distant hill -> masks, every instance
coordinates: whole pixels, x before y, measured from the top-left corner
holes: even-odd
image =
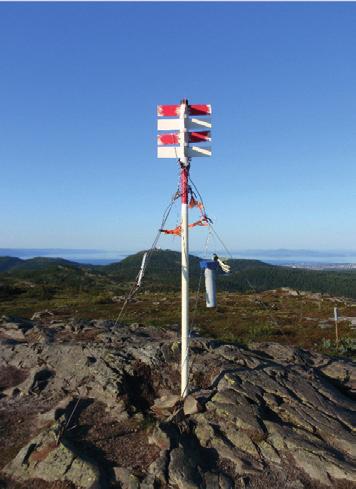
[[[302,291],[326,293],[335,296],[343,296],[352,298],[356,298],[356,271],[325,271],[302,269],[297,269],[283,266],[271,265],[263,267],[252,267],[239,272],[232,273],[218,278],[218,283],[223,290],[235,291],[239,291],[243,292],[249,290],[261,291],[279,288],[286,287]]]
[[[14,257],[0,257],[0,272],[9,271],[28,271],[43,270],[59,266],[67,266],[76,267],[80,266],[78,263],[67,260],[60,258],[38,257],[27,259],[22,259]]]
[[[145,283],[159,287],[171,287],[175,288],[179,286],[181,273],[181,256],[179,252],[168,250],[154,250],[150,256],[149,262],[145,276]],[[117,280],[122,281],[131,281],[135,280],[140,268],[144,252],[143,251],[127,257],[120,262],[102,267],[104,271]],[[196,256],[190,255],[190,274],[193,281],[198,277],[200,272],[199,263],[200,259]]]
[[[236,291],[244,292],[250,290],[260,291],[283,287],[288,287],[303,291],[327,293],[331,295],[351,297],[356,298],[356,271],[319,271],[293,268],[268,264],[258,260],[240,259],[232,259],[228,261],[231,268],[231,273],[227,275],[220,273],[217,278],[217,285],[219,290]],[[151,256],[145,277],[145,284],[149,287],[163,288],[167,287],[177,289],[180,285],[180,253],[169,250],[155,250]],[[120,281],[133,281],[136,277],[141,264],[144,252],[140,252],[126,258],[120,262],[102,267],[101,270]],[[192,288],[197,288],[201,271],[199,265],[200,258],[190,255],[190,283]]]
[[[220,273],[217,278],[218,290],[246,292],[247,291],[261,291],[283,287],[288,287],[303,291],[327,293],[331,295],[356,298],[356,271],[326,271],[299,269],[268,264],[258,260],[240,259],[232,259],[228,261],[231,267],[231,273],[227,275]],[[3,277],[25,278],[37,283],[50,285],[59,288],[76,289],[84,287],[88,290],[100,289],[105,290],[115,285],[120,286],[133,282],[138,274],[144,251],[129,256],[118,263],[102,266],[85,265],[59,258],[45,258],[39,257],[26,260],[9,257],[0,257],[0,272]],[[150,256],[149,262],[144,280],[145,287],[154,290],[179,290],[181,273],[180,267],[181,259],[179,252],[168,250],[154,250]],[[196,256],[190,255],[190,287],[196,290],[201,276],[201,272],[199,264],[200,258]]]
[[[149,262],[145,276],[145,282],[151,285],[176,288],[180,286],[181,270],[181,256],[180,252],[169,250],[154,250],[150,256]],[[141,264],[144,252],[144,251],[129,256],[120,262],[102,267],[105,271],[118,280],[129,281],[135,280]],[[269,269],[273,266],[257,260],[239,259],[229,260],[232,274],[252,270]],[[191,254],[189,258],[190,274],[190,283],[193,288],[197,287],[201,273],[199,262],[202,259]],[[249,287],[245,284],[245,290]],[[237,290],[243,288],[239,286]]]
[[[1,256],[0,259],[0,272],[6,272],[12,269],[17,265],[18,265],[24,261],[20,259],[21,258],[6,256]]]
[[[157,275],[162,279],[164,273],[174,273],[180,276],[181,258],[180,252],[169,250],[154,250],[150,257],[149,265],[146,276]],[[141,264],[143,256],[145,252],[141,251],[124,259],[120,262],[104,266],[103,269],[110,273],[125,274],[131,278],[129,279],[134,279],[137,274]],[[244,259],[231,259],[228,262],[231,267],[231,272],[236,272],[253,269],[265,269],[273,268],[273,265],[268,264],[258,260]],[[189,255],[190,272],[193,278],[200,275],[200,268],[199,263],[201,258],[193,255]]]
[[[102,274],[93,267],[82,265],[78,263],[59,258],[36,257],[31,259],[14,261],[7,266],[6,269],[0,272],[0,298],[8,298],[17,294],[24,293],[27,297],[31,298],[35,297],[40,299],[51,298],[57,294],[60,296],[64,294],[70,298],[84,292],[94,295],[100,292],[105,292],[111,284],[110,277],[106,274]],[[0,264],[3,258],[0,257]]]

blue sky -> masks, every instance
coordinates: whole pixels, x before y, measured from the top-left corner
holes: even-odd
[[[356,93],[356,3],[267,3],[0,3],[0,247],[39,247],[98,248],[135,251],[150,246],[159,225],[162,213],[176,187],[177,169],[175,160],[156,160],[156,103],[176,103],[185,96],[192,103],[211,103],[213,107],[213,157],[193,160],[191,176],[201,191],[216,229],[230,249],[257,248],[356,248]],[[195,229],[191,234],[191,249],[201,249],[206,238],[205,229]],[[178,247],[178,238],[163,237],[161,247]],[[173,228],[179,218],[178,206],[169,223]]]

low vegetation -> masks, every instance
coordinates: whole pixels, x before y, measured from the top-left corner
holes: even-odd
[[[230,260],[231,274],[218,276],[218,308],[210,309],[205,308],[204,285],[200,277],[199,258],[192,256],[190,260],[191,268],[191,326],[202,333],[225,341],[248,343],[256,341],[272,341],[315,349],[325,353],[351,356],[354,345],[355,332],[349,320],[340,320],[339,329],[340,341],[336,345],[332,309],[337,306],[341,317],[356,317],[356,305],[352,300],[356,295],[356,272],[323,272],[274,266],[255,260]],[[0,274],[0,314],[30,317],[36,312],[47,309],[57,316],[96,319],[100,318],[117,319],[120,315],[126,294],[136,277],[142,258],[142,252],[127,258],[119,263],[106,266],[85,266],[64,260],[38,258],[26,260],[0,258],[0,268],[6,266]],[[119,320],[162,326],[178,323],[180,319],[180,254],[172,251],[156,251],[152,256],[142,289],[125,308]]]

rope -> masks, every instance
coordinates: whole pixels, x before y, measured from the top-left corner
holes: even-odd
[[[286,336],[282,328],[279,324],[277,320],[274,316],[272,310],[268,307],[267,307],[265,303],[257,299],[258,304],[265,308],[266,311],[271,322],[275,325],[286,339]],[[213,234],[220,243],[230,259],[234,259],[233,258],[231,253],[219,235],[215,230],[213,226],[212,222],[209,222],[209,228]],[[240,272],[243,276],[250,289],[252,290],[254,294],[258,293],[255,286],[251,283],[244,270],[240,270]],[[202,196],[194,182],[189,178],[190,183],[193,185],[194,189],[197,193],[205,211],[205,207]]]
[[[216,231],[215,230],[211,222],[210,224],[211,230],[213,234],[214,234],[217,239],[221,244],[223,246],[224,250],[227,254],[230,259],[233,259],[233,257],[231,253]]]
[[[134,283],[126,297],[122,307],[114,323],[114,328],[122,318],[124,312],[128,303],[133,297],[141,286],[137,284],[140,274],[143,277],[148,266],[153,253],[158,243],[159,239],[161,235],[161,230],[165,225],[175,201],[180,197],[179,188],[172,197],[171,201],[165,210],[162,217],[162,221],[158,231],[152,244],[150,248],[147,253],[146,259],[143,267],[140,267],[140,270],[137,275]]]
[[[80,394],[75,405],[69,417],[65,426],[65,430],[66,429],[69,427],[70,423],[71,420],[78,406],[81,399],[81,398]]]
[[[191,178],[189,173],[189,181],[192,185],[193,186],[196,193],[198,194],[200,201],[202,204],[204,211],[205,215],[206,214],[206,210],[204,202],[200,192],[199,191],[197,187]]]

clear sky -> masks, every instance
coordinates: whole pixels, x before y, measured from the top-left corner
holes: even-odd
[[[208,213],[215,223],[215,227],[230,249],[255,248],[356,248],[356,3],[35,3],[0,3],[0,247],[39,247],[98,248],[135,251],[149,246],[159,226],[162,213],[176,187],[177,171],[175,160],[156,160],[156,103],[177,103],[185,96],[192,103],[211,103],[213,107],[213,157],[195,159],[192,164],[192,177],[204,196]],[[206,236],[205,228],[192,230],[192,250],[201,248]],[[160,243],[163,247],[177,247],[180,240],[165,236]],[[174,227],[180,215],[177,206],[168,225]]]

